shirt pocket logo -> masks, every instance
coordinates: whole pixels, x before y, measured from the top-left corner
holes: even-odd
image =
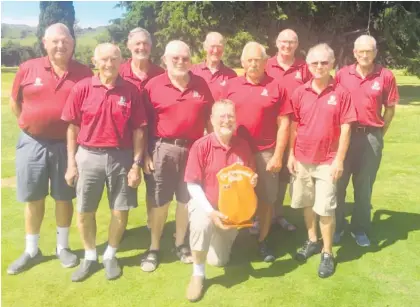
[[[33,85],[36,86],[43,86],[43,84],[41,78],[37,77],[34,82]]]
[[[297,71],[295,77],[295,79],[300,80],[302,80],[302,75],[300,71]]]
[[[327,102],[327,104],[331,105],[335,105],[337,104],[336,97],[335,95],[332,95]]]
[[[118,105],[126,107],[127,105],[126,98],[123,96],[122,95],[117,103]]]
[[[380,89],[380,85],[378,81],[375,81],[372,86],[371,89],[377,91],[381,90]]]
[[[220,82],[220,84],[221,86],[225,86],[226,84],[226,80],[224,80]]]
[[[261,96],[268,96],[268,90],[264,88],[261,94]]]

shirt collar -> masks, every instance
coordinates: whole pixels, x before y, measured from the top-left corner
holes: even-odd
[[[260,81],[258,85],[265,85],[269,82],[270,78],[273,79],[267,75],[265,71],[264,74],[264,75]],[[247,84],[256,85],[251,83],[246,79],[246,74],[243,74],[245,75],[238,77],[241,79],[241,83],[244,85]]]
[[[43,60],[43,65],[46,70],[51,70],[53,69],[51,63],[51,62],[48,57],[49,56],[44,56],[42,62]],[[72,59],[71,58],[67,67],[67,73],[68,73],[72,72],[74,67],[76,63],[76,61]]]
[[[373,71],[367,76],[378,75],[379,75],[381,70],[381,65],[377,64],[374,64],[374,68]],[[355,63],[351,65],[350,64],[349,73],[353,75],[360,76],[356,69],[357,65],[357,63]]]
[[[103,86],[103,85],[99,77],[99,74],[92,76],[92,85],[95,87],[99,87]],[[118,75],[116,80],[114,88],[116,87],[120,87],[123,83],[123,79]]]
[[[272,67],[276,67],[284,69],[279,65],[279,64],[277,60],[278,52],[276,55],[269,59],[269,62]],[[290,67],[295,67],[293,68],[299,67],[305,64],[305,61],[299,58],[295,58],[294,61]]]
[[[327,86],[324,90],[323,93],[326,89],[331,88],[333,90],[335,89],[338,83],[337,82],[334,78],[330,76],[330,80],[328,85]],[[310,90],[313,91],[312,87],[312,83],[313,79],[312,77],[308,82],[306,82],[304,86],[306,90]]]
[[[229,150],[230,149],[234,146],[235,146],[236,142],[236,136],[232,135],[230,143],[231,144],[227,147],[223,146],[217,138],[217,137],[214,131],[210,134],[211,144],[214,148],[225,148]]]
[[[209,68],[207,66],[206,61],[199,63],[198,66],[199,68],[203,70],[209,70]],[[225,66],[223,62],[224,61],[220,61],[217,71],[222,71]]]
[[[196,81],[196,78],[194,74],[190,71],[188,73],[190,77],[189,83],[187,84],[186,88],[191,88],[195,85]],[[166,86],[173,86],[173,85],[170,79],[167,71],[165,71],[164,76],[163,84]]]

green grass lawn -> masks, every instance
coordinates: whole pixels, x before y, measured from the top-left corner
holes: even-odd
[[[293,254],[306,237],[301,213],[286,207],[287,216],[299,226],[297,234],[288,234],[277,229],[270,235],[279,257],[273,264],[261,263],[257,257],[255,240],[246,232],[241,233],[234,247],[231,264],[224,269],[207,267],[208,289],[199,306],[374,306],[420,306],[420,191],[420,80],[397,71],[397,80],[400,87],[402,104],[397,107],[395,119],[385,139],[384,155],[373,194],[373,227],[375,234],[375,245],[366,249],[359,248],[347,233],[341,246],[333,248],[338,262],[336,274],[325,281],[317,277],[319,257],[314,257],[302,266],[293,260]],[[111,283],[105,280],[103,269],[82,283],[72,283],[69,278],[74,269],[63,269],[54,255],[55,243],[55,224],[53,202],[49,199],[41,234],[40,246],[45,256],[45,262],[20,275],[10,277],[6,273],[6,267],[24,250],[23,205],[16,202],[14,187],[2,187],[2,306],[32,307],[51,306],[67,307],[83,306],[187,306],[185,291],[191,272],[191,266],[180,264],[170,251],[173,243],[174,222],[173,207],[163,237],[162,262],[157,271],[151,274],[143,273],[139,267],[140,255],[149,245],[149,236],[145,224],[144,185],[139,190],[140,206],[130,214],[127,236],[117,254],[124,267],[122,278]],[[16,121],[9,110],[8,99],[13,73],[2,73],[2,178],[14,177],[14,149],[18,133]],[[105,197],[101,203],[97,218],[98,228],[97,242],[98,252],[102,254],[106,245],[109,213]],[[70,238],[72,248],[82,257],[84,252],[74,222]]]

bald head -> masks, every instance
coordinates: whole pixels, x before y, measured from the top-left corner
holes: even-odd
[[[50,60],[50,61],[63,64],[67,64],[70,60],[72,56],[74,48],[74,41],[69,30],[67,26],[61,23],[57,23],[49,26],[46,30],[42,39],[44,48],[46,51]]]
[[[206,53],[206,60],[208,64],[212,63],[212,67],[214,65],[218,65],[220,62],[223,55],[225,42],[224,41],[224,37],[218,32],[212,32],[208,33],[205,40],[203,44],[203,47]]]
[[[296,33],[296,32],[291,29],[286,29],[282,31],[281,31],[278,36],[276,41],[276,45],[278,49],[278,52],[281,57],[282,58],[289,59],[293,59],[297,48],[298,46],[298,37]]]
[[[354,55],[357,61],[359,66],[369,69],[374,65],[374,61],[376,57],[377,53],[377,49],[376,42],[375,38],[369,35],[361,35],[355,40],[354,45]]]
[[[96,60],[100,58],[102,54],[112,54],[113,56],[121,58],[121,52],[119,47],[111,43],[103,43],[98,45],[97,45],[94,51],[94,59]]]
[[[375,38],[369,35],[361,35],[355,40],[354,45],[354,49],[356,49],[356,50],[361,46],[368,46],[370,49],[375,50],[376,50],[376,42]]]
[[[185,42],[178,40],[173,40],[167,44],[165,50],[164,54],[162,58],[166,66],[169,75],[175,78],[188,78],[188,72],[191,66],[191,54],[189,46]]]

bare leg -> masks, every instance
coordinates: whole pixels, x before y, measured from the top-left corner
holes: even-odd
[[[151,235],[151,244],[149,249],[152,250],[159,250],[160,248],[160,241],[163,231],[165,223],[167,218],[169,206],[170,203],[168,203],[163,206],[159,207],[152,206],[150,219]]]

